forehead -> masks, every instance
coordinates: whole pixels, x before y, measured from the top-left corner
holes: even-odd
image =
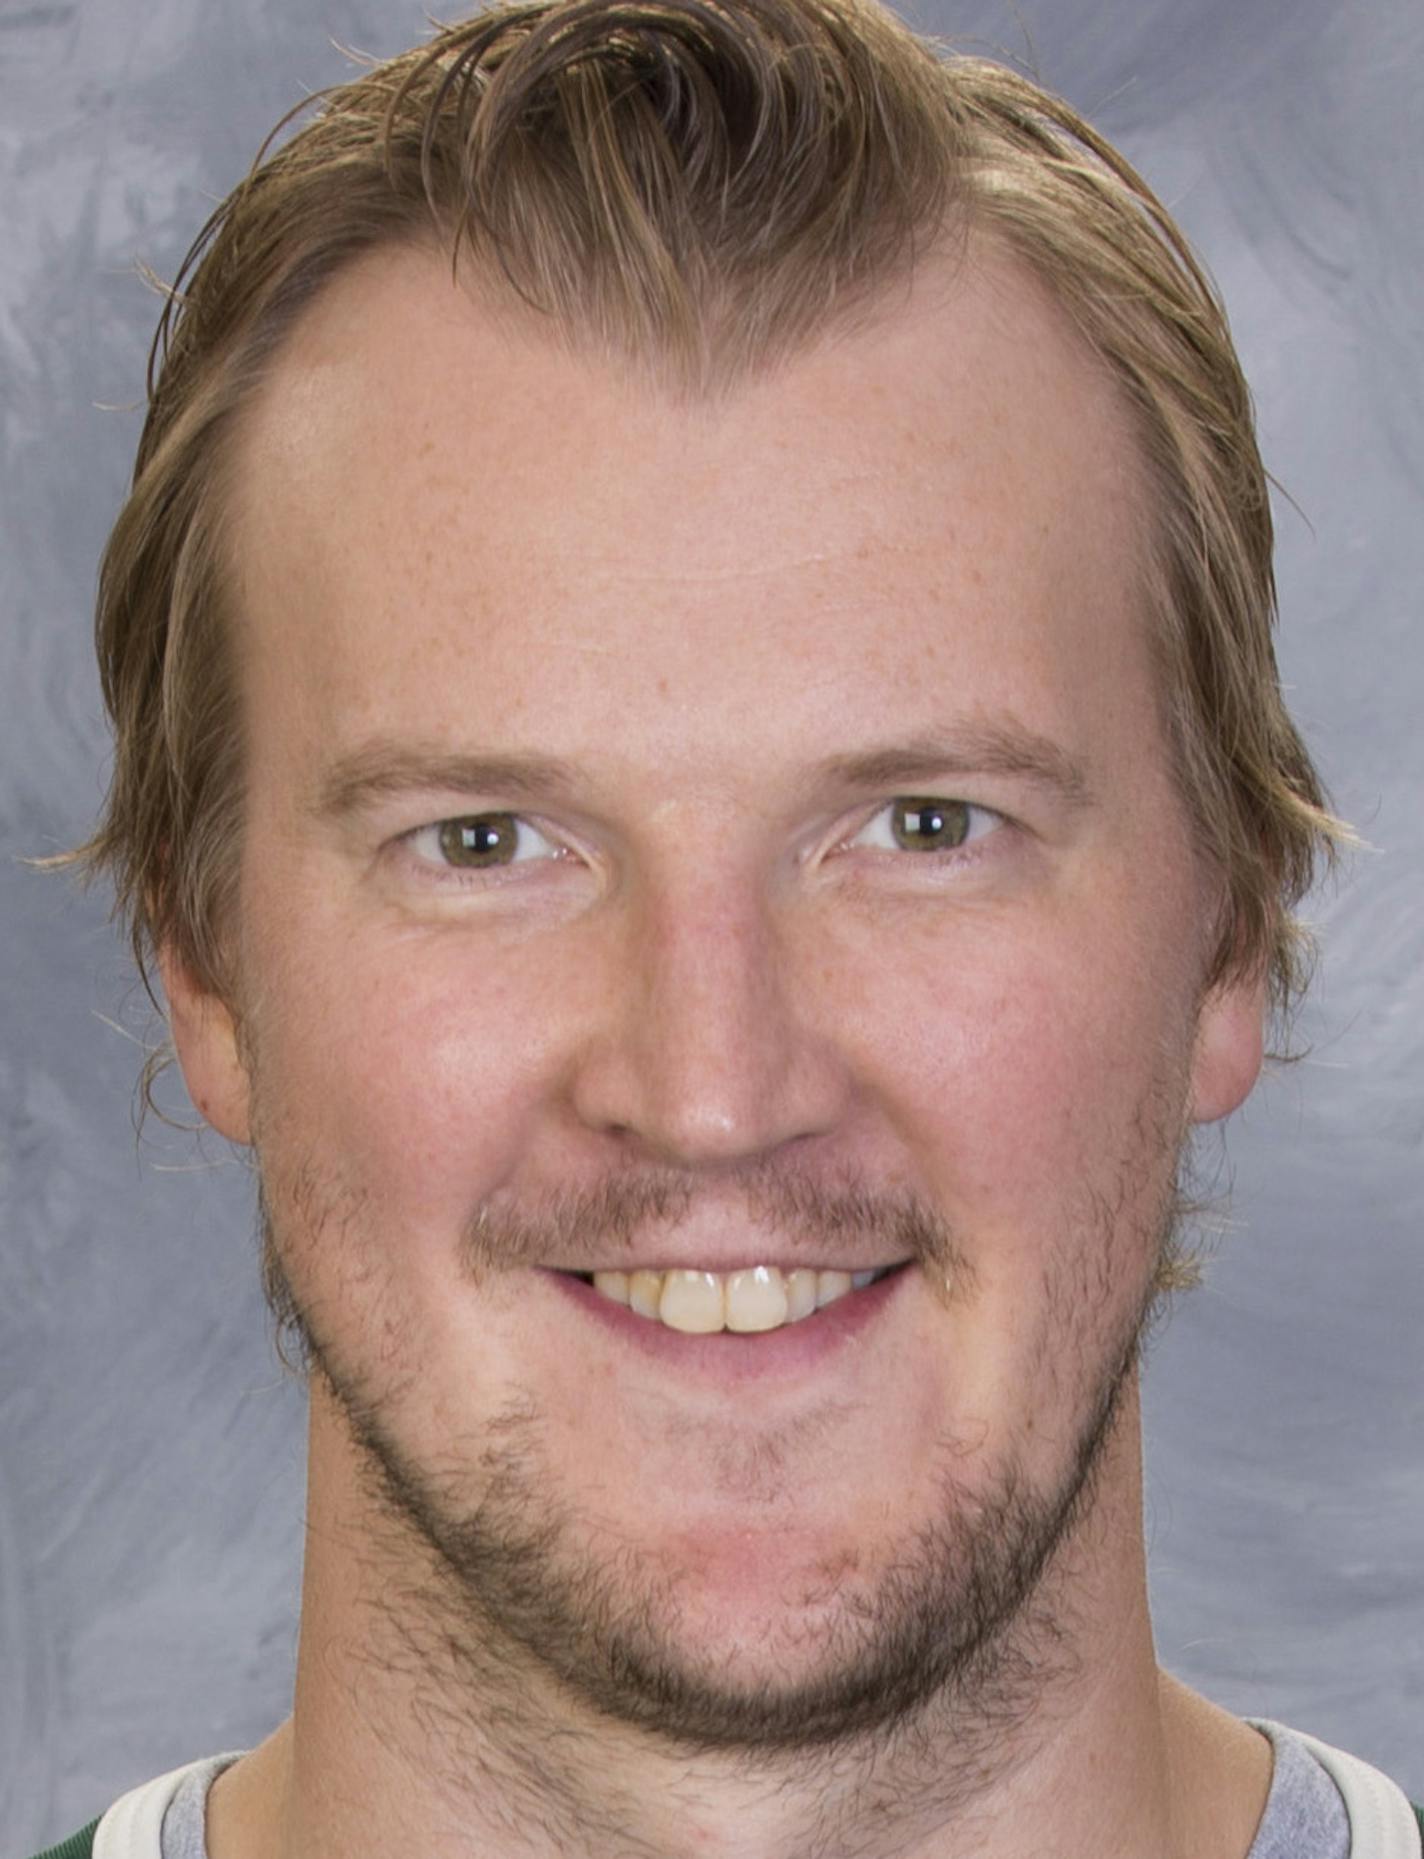
[[[535,324],[497,317],[451,277],[448,261],[407,249],[374,255],[335,281],[300,322],[251,412],[238,452],[233,533],[252,730],[272,730],[274,752],[395,725],[460,749],[469,733],[498,732],[501,745],[611,756],[628,726],[630,698],[657,694],[662,769],[745,749],[749,718],[778,714],[777,749],[855,722],[855,705],[917,704],[927,686],[988,717],[1032,711],[1035,729],[1132,692],[1152,709],[1137,567],[1144,528],[1140,466],[1126,415],[1072,330],[1027,270],[989,249],[973,247],[963,263],[932,263],[873,316],[718,399],[688,404],[548,340]]]

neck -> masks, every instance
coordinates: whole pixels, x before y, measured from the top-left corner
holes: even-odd
[[[420,1600],[421,1582],[381,1563],[340,1419],[314,1390],[311,1510],[294,1717],[272,1738],[218,1781],[209,1804],[210,1859],[331,1859],[357,1849],[374,1859],[420,1851],[436,1859],[544,1859],[698,1855],[698,1859],[785,1859],[815,1851],[900,1859],[998,1859],[1044,1850],[1066,1859],[1244,1859],[1264,1802],[1271,1762],[1264,1739],[1162,1676],[1153,1657],[1142,1542],[1139,1413],[1135,1380],[1124,1401],[1089,1504],[1048,1568],[996,1666],[995,1686],[937,1700],[911,1724],[856,1748],[754,1756],[689,1752],[580,1713],[537,1677],[491,1660],[478,1674],[446,1657]]]

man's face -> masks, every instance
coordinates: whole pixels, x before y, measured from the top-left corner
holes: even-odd
[[[1144,516],[1134,449],[1114,401],[1036,288],[1003,260],[930,271],[871,328],[828,344],[716,406],[678,406],[482,313],[438,261],[404,252],[369,262],[326,292],[282,356],[243,443],[234,531],[250,779],[241,889],[242,1036],[174,977],[177,1034],[195,1096],[222,1129],[257,1142],[275,1249],[319,1354],[314,1400],[360,1439],[405,1538],[441,1570],[477,1641],[613,1712],[715,1742],[832,1734],[908,1707],[1022,1618],[1113,1419],[1169,1220],[1178,1150],[1188,1118],[1224,1115],[1256,1075],[1260,1010],[1254,989],[1198,998],[1215,918],[1169,769],[1137,576]],[[906,1267],[778,1329],[691,1335],[615,1302],[573,1273],[776,1268],[754,1281],[678,1281],[686,1320],[775,1318],[794,1271],[865,1271]]]

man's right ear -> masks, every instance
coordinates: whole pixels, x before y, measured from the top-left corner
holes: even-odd
[[[249,1077],[241,1056],[235,1021],[228,1005],[195,978],[187,965],[170,945],[159,954],[158,966],[168,1005],[172,1039],[191,1100],[207,1124],[234,1143],[248,1145],[251,1141]]]

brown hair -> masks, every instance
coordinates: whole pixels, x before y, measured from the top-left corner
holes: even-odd
[[[1272,526],[1249,400],[1218,299],[1169,216],[1128,164],[1066,105],[1006,68],[935,48],[871,0],[533,0],[499,6],[320,96],[314,117],[259,163],[204,227],[168,297],[149,361],[149,409],[131,491],[102,560],[96,640],[118,750],[105,816],[77,859],[112,873],[141,968],[165,944],[209,987],[231,992],[222,954],[242,831],[242,733],[225,626],[224,475],[234,426],[296,315],[342,267],[370,249],[404,241],[440,246],[490,287],[544,317],[550,337],[628,360],[679,394],[722,392],[831,326],[866,312],[932,242],[978,232],[1018,255],[1043,279],[1130,404],[1153,482],[1150,593],[1176,770],[1204,856],[1223,875],[1226,903],[1210,981],[1241,970],[1266,974],[1278,1008],[1303,984],[1303,939],[1292,912],[1341,834],[1281,699],[1273,651]]]

